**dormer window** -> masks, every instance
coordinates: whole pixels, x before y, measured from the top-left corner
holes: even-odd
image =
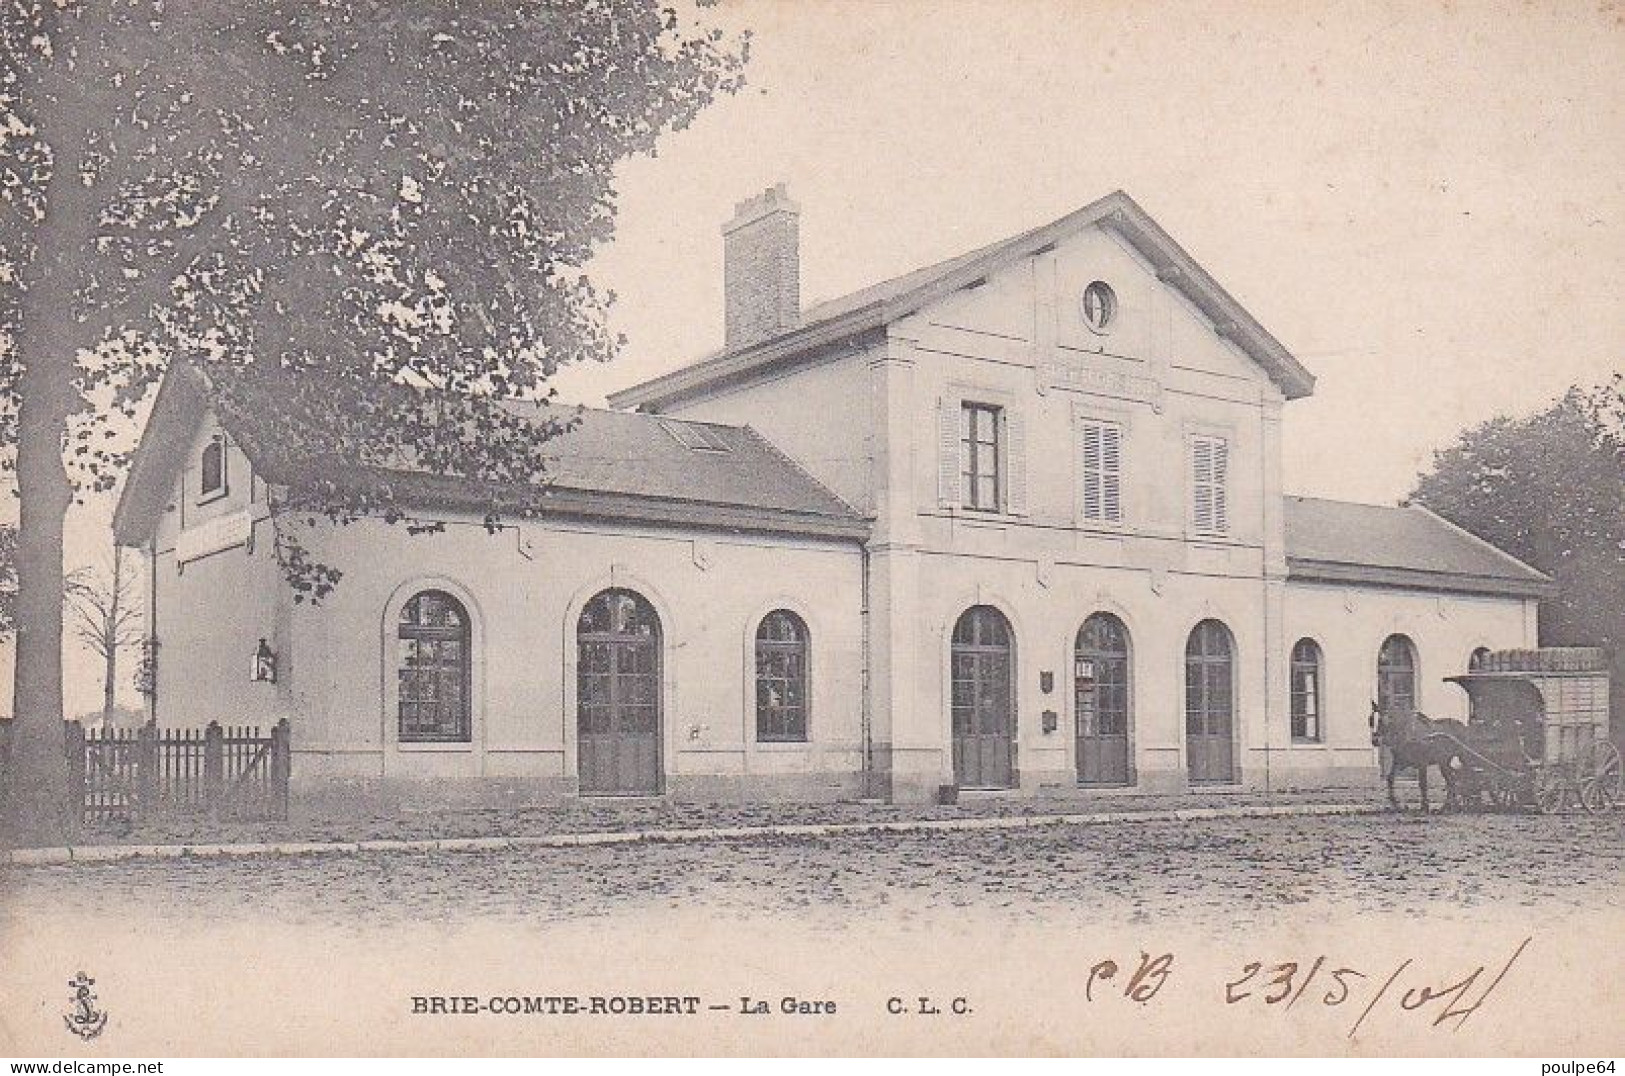
[[[662,424],[668,434],[685,447],[693,451],[719,453],[727,453],[732,451],[728,442],[717,429],[706,425],[667,421]]]
[[[225,439],[223,435],[215,434],[203,448],[200,458],[200,474],[199,501],[210,500],[224,495],[227,491],[227,465]]]

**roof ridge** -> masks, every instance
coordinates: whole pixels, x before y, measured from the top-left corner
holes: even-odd
[[[1433,519],[1469,541],[1537,578],[1549,582],[1553,580],[1551,576],[1516,557],[1421,504],[1410,504],[1403,507],[1417,511]]]
[[[687,425],[706,426],[730,430],[746,429],[745,425],[682,417],[656,412],[645,412],[608,406],[599,406],[579,403],[569,404],[558,404],[547,401],[533,401],[520,399],[509,402],[533,404],[595,414],[611,415],[643,421],[658,422],[674,422]]]
[[[1402,510],[1407,506],[1401,503],[1389,504],[1381,504],[1364,501],[1358,501],[1308,494],[1297,494],[1287,493],[1282,496],[1291,500],[1307,501],[1315,501],[1323,503],[1378,509],[1397,510]]]

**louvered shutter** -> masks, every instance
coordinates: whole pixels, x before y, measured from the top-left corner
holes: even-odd
[[[961,503],[960,476],[962,467],[960,434],[961,414],[961,404],[959,400],[945,397],[939,400],[938,490],[940,503],[944,508],[957,506]]]
[[[1095,423],[1083,423],[1080,427],[1080,449],[1082,480],[1082,515],[1085,520],[1099,520],[1103,518],[1103,453],[1104,427]]]
[[[1193,526],[1198,532],[1221,533],[1226,532],[1228,523],[1226,486],[1227,474],[1227,443],[1221,439],[1197,436],[1192,443],[1193,488],[1194,496]]]
[[[1023,419],[1019,412],[1006,407],[1002,412],[1003,418],[1003,476],[1005,491],[1005,512],[1017,515],[1025,515],[1028,510],[1028,496],[1025,460],[1025,428]]]
[[[1085,521],[1120,522],[1122,517],[1120,496],[1121,428],[1115,424],[1098,422],[1084,422],[1079,426],[1082,516]]]
[[[1108,522],[1120,522],[1122,518],[1120,494],[1121,438],[1121,427],[1110,424],[1101,426],[1101,518]]]
[[[1197,438],[1192,441],[1193,495],[1193,525],[1198,532],[1211,531],[1213,518],[1212,503],[1212,444],[1205,438]]]

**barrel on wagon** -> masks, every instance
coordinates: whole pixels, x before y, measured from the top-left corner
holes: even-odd
[[[1621,803],[1622,759],[1611,739],[1607,653],[1599,648],[1549,647],[1482,652],[1474,657],[1467,674],[1446,678],[1464,688],[1469,698],[1468,736],[1459,757],[1458,793],[1468,804],[1483,803],[1504,807],[1532,805],[1550,813],[1575,804],[1600,812]]]

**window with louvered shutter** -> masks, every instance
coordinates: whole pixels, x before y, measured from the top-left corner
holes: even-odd
[[[1121,474],[1122,430],[1116,424],[1094,421],[1083,421],[1079,427],[1082,486],[1082,517],[1085,521],[1115,523],[1122,520],[1121,497]]]
[[[1192,439],[1193,513],[1193,526],[1198,533],[1221,534],[1228,531],[1227,480],[1227,442],[1220,437],[1198,436]]]

